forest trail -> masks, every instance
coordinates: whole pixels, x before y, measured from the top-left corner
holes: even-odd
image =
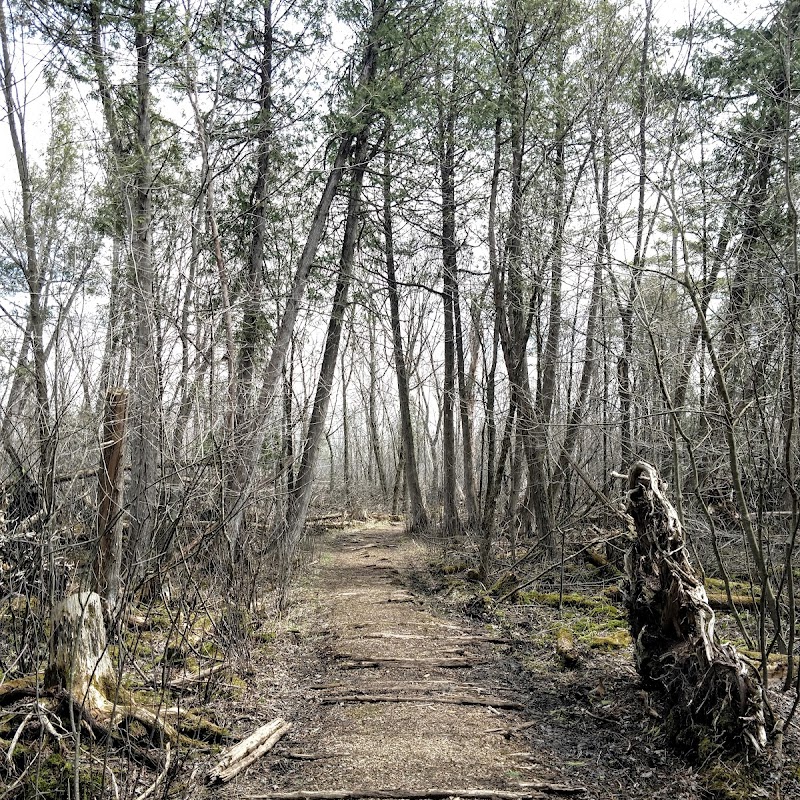
[[[423,561],[426,552],[404,534],[402,526],[387,524],[360,530],[348,529],[326,533],[311,574],[296,591],[291,630],[314,649],[285,669],[302,671],[284,685],[284,709],[278,711],[295,724],[283,746],[224,789],[214,790],[214,796],[244,797],[267,793],[307,790],[413,790],[492,789],[541,796],[531,787],[521,789],[521,782],[547,781],[547,777],[521,773],[519,746],[497,732],[525,723],[514,691],[496,665],[497,648],[507,647],[496,630],[439,619],[409,590],[403,576]]]

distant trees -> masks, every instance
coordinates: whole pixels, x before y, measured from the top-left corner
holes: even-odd
[[[798,530],[798,299],[795,114],[797,3],[788,1],[738,30],[709,14],[671,35],[648,0],[614,5],[602,2],[372,0],[336,6],[268,0],[120,5],[110,0],[49,5],[7,0],[2,4],[3,99],[17,191],[0,233],[3,276],[3,483],[29,500],[15,521],[37,514],[45,532],[74,486],[91,500],[102,448],[95,435],[109,390],[128,392],[124,504],[103,529],[123,521],[126,561],[121,587],[155,594],[181,557],[235,579],[237,604],[266,576],[286,590],[310,515],[375,503],[407,514],[409,528],[472,553],[487,580],[499,559],[553,562],[571,538],[606,524],[613,472],[643,457],[673,482],[677,512],[727,569],[719,535],[743,537],[765,605],[764,647],[794,640],[793,558]],[[18,75],[26,68],[13,44],[21,36],[49,44],[40,68],[53,87],[50,144],[41,156],[32,139]],[[92,136],[72,136],[77,96],[86,103]]]

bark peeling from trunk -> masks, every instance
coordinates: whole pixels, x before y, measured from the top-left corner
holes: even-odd
[[[686,553],[684,532],[675,509],[664,494],[665,486],[654,467],[644,462],[636,462],[630,469],[628,477],[628,512],[633,520],[636,536],[625,558],[626,576],[625,591],[637,668],[645,684],[663,692],[668,704],[667,732],[677,745],[696,750],[710,744],[744,750],[756,756],[767,746],[764,690],[758,674],[739,654],[733,645],[719,643],[714,634],[715,615],[710,606],[702,579],[696,575]]]

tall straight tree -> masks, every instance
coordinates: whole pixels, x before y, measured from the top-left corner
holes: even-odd
[[[235,382],[237,387],[235,425],[242,426],[251,412],[253,382],[255,378],[256,354],[259,342],[259,324],[267,229],[267,205],[270,189],[270,169],[273,144],[272,128],[273,56],[274,47],[273,40],[272,0],[262,0],[260,10],[262,24],[257,39],[260,49],[257,72],[258,88],[256,114],[253,127],[256,144],[255,165],[255,178],[252,190],[251,206],[247,213],[250,229],[247,263],[242,279],[241,291],[243,312],[239,338],[240,343],[235,369]]]
[[[152,255],[153,219],[152,195],[153,183],[153,166],[151,152],[151,60],[153,19],[144,0],[136,0],[132,19],[136,57],[136,82],[135,153],[133,165],[133,193],[130,201],[131,221],[132,292],[136,323],[131,364],[131,380],[129,442],[131,456],[130,509],[130,534],[135,562],[134,573],[137,577],[146,570],[153,553],[155,528],[161,477],[161,402],[159,384],[159,356],[156,333],[156,308],[154,300],[154,285],[155,273]]]
[[[37,481],[42,490],[43,511],[48,515],[52,509],[54,485],[55,441],[52,432],[53,423],[48,385],[44,335],[46,312],[45,289],[45,277],[39,251],[34,207],[35,195],[26,141],[25,110],[18,102],[13,67],[13,60],[5,9],[5,0],[0,0],[0,47],[2,51],[2,70],[0,79],[6,115],[22,197],[22,221],[24,245],[23,255],[19,261],[28,292],[28,311],[25,331],[20,350],[21,358],[29,348],[33,358],[33,365],[35,433],[38,445]],[[9,418],[7,413],[3,421],[4,429]]]
[[[335,139],[335,155],[320,199],[314,212],[305,244],[292,280],[290,292],[273,340],[271,353],[263,372],[254,410],[237,428],[232,447],[228,448],[225,467],[223,501],[224,529],[229,551],[228,558],[231,571],[238,558],[239,534],[245,508],[251,496],[252,482],[268,429],[266,422],[270,408],[281,384],[284,363],[308,280],[324,231],[330,208],[357,138],[370,124],[376,112],[375,105],[377,98],[374,88],[379,50],[393,19],[403,15],[407,4],[398,0],[376,0],[373,5],[363,41],[358,44],[364,48],[357,76],[349,101],[350,105],[343,117],[340,130]]]
[[[457,284],[456,200],[455,195],[455,134],[456,110],[453,100],[455,89],[455,73],[459,67],[454,64],[451,86],[447,87],[443,84],[440,65],[437,76],[437,155],[440,174],[441,209],[441,244],[443,275],[444,349],[444,373],[442,397],[442,434],[443,438],[442,497],[443,501],[442,520],[442,532],[445,537],[452,537],[460,533],[462,525],[458,511],[456,473],[455,407],[456,384],[455,303]]]
[[[383,201],[383,226],[387,279],[390,307],[390,321],[392,333],[393,356],[397,385],[401,432],[401,455],[409,503],[410,529],[412,533],[425,533],[429,526],[429,519],[425,506],[418,471],[410,404],[408,374],[402,334],[397,277],[395,268],[392,200],[391,123],[387,118],[384,145],[384,166],[382,179]]]

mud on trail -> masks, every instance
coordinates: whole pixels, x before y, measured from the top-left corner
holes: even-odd
[[[211,700],[217,714],[242,738],[272,718],[285,717],[293,726],[277,747],[226,786],[201,788],[193,797],[243,798],[301,791],[374,791],[443,792],[472,789],[525,794],[532,797],[639,798],[706,798],[793,797],[798,784],[775,772],[765,785],[741,765],[692,765],[668,749],[659,730],[660,715],[640,685],[629,649],[587,653],[580,670],[564,670],[554,658],[552,642],[539,634],[545,623],[523,625],[519,619],[475,620],[427,595],[411,577],[426,566],[431,554],[405,534],[401,524],[382,523],[376,526],[327,532],[318,543],[316,556],[294,593],[292,607],[274,642],[250,653],[248,670],[237,670],[249,688],[239,700]]]

